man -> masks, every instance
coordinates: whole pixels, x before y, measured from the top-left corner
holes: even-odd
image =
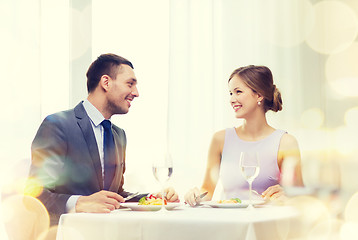
[[[137,80],[134,73],[132,63],[126,59],[114,54],[103,54],[92,63],[87,72],[87,85],[88,95],[87,100],[80,103],[73,109],[53,114],[44,119],[32,143],[32,162],[30,176],[37,178],[43,186],[43,190],[39,198],[50,213],[51,224],[57,224],[60,215],[69,211],[107,213],[119,207],[124,198],[130,194],[123,189],[125,165],[126,136],[124,130],[104,120],[109,120],[113,114],[127,114],[134,98],[139,96],[137,88]],[[167,188],[166,193],[167,201],[178,201],[178,196],[172,188]],[[142,194],[132,200],[136,201],[147,194]]]

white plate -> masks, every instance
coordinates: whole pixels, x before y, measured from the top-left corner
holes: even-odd
[[[123,203],[119,204],[123,207],[126,207],[136,211],[155,211],[160,210],[161,206],[162,205],[139,205],[138,202],[131,202],[127,203]],[[175,208],[181,205],[180,203],[169,203],[164,207],[168,210],[174,209]]]
[[[207,205],[212,207],[215,208],[244,208],[248,207],[249,203],[249,200],[242,200],[241,203],[219,203],[216,201],[211,201],[201,202],[201,204]],[[265,201],[263,200],[252,200],[253,205],[256,205],[265,203]]]

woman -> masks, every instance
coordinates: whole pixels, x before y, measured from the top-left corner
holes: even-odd
[[[203,200],[211,200],[218,181],[217,177],[219,174],[222,184],[226,199],[233,197],[247,198],[247,194],[248,184],[239,172],[238,168],[240,153],[246,151],[255,151],[259,153],[260,159],[260,173],[253,183],[253,189],[260,194],[263,198],[268,200],[283,199],[285,196],[282,188],[279,184],[281,175],[281,169],[285,159],[294,158],[296,162],[294,173],[294,180],[293,184],[296,186],[303,186],[300,162],[300,155],[298,145],[296,139],[291,135],[282,130],[275,129],[268,124],[266,118],[266,112],[270,110],[276,112],[282,110],[282,101],[280,92],[273,83],[273,78],[270,69],[264,66],[255,66],[251,65],[236,69],[231,75],[228,82],[229,91],[231,96],[230,102],[236,117],[244,120],[243,124],[239,127],[222,130],[214,134],[211,143],[208,156],[207,168],[203,184],[200,191],[198,188],[191,189],[185,196],[185,201],[192,206],[196,204],[203,199],[198,198],[201,192],[209,192]]]

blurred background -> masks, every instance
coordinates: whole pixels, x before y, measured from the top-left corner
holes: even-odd
[[[316,196],[328,202],[329,211],[337,215],[341,214],[358,189],[357,173],[358,165],[358,1],[351,0],[152,0],[0,0],[0,67],[2,91],[0,95],[1,113],[0,124],[1,128],[0,183],[3,199],[15,193],[22,193],[31,156],[30,149],[31,143],[42,120],[49,114],[71,108],[87,97],[85,73],[91,62],[103,53],[115,53],[132,61],[138,81],[139,98],[135,99],[128,114],[113,117],[113,122],[125,130],[128,138],[127,153],[126,189],[130,191],[156,191],[160,189],[152,174],[151,166],[153,159],[163,157],[168,148],[174,161],[174,171],[170,182],[182,197],[189,188],[201,185],[206,165],[206,159],[211,137],[218,130],[239,125],[240,121],[235,119],[229,103],[227,80],[233,70],[244,65],[266,65],[272,70],[275,83],[281,92],[283,100],[283,111],[276,113],[267,113],[268,121],[273,127],[283,129],[296,137],[299,143],[302,157],[302,168],[305,185],[315,191]]]

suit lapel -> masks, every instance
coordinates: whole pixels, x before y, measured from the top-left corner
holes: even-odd
[[[120,187],[121,182],[125,165],[124,159],[125,159],[124,153],[123,144],[120,137],[117,132],[112,129],[113,135],[116,147],[116,166],[115,175],[111,185],[110,190],[117,192]]]
[[[89,118],[82,104],[83,103],[81,103],[76,106],[74,110],[76,116],[78,120],[77,122],[82,131],[85,140],[93,163],[99,186],[98,184],[99,189],[103,189],[102,169],[97,144]]]

